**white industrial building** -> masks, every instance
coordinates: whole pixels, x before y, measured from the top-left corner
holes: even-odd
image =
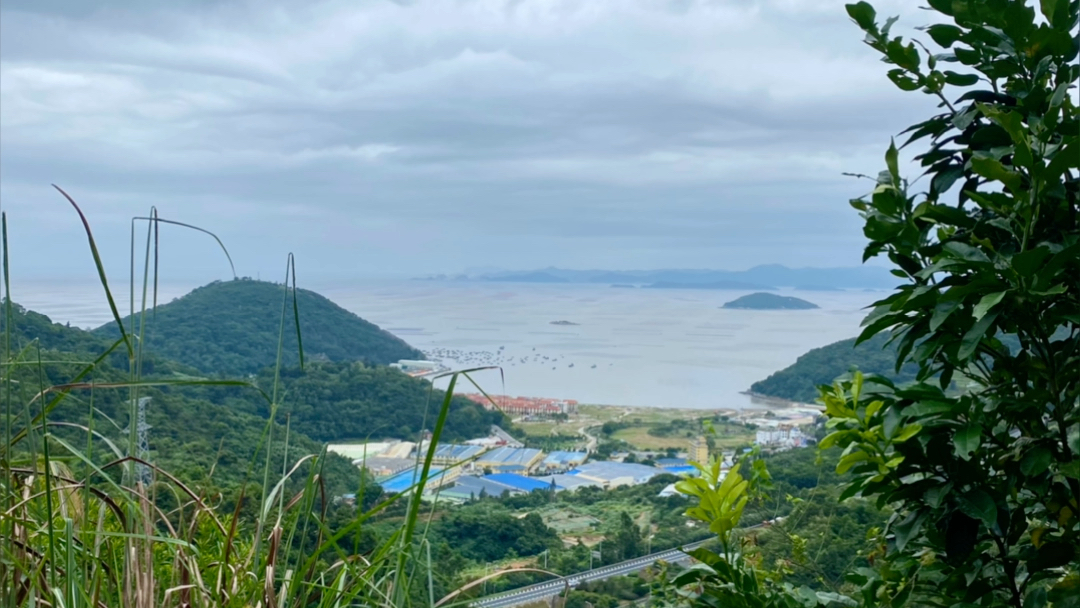
[[[666,471],[655,467],[633,463],[626,463],[606,461],[593,461],[581,465],[568,473],[568,475],[573,475],[596,482],[604,488],[609,489],[626,485],[635,485],[647,482],[651,478]]]
[[[786,425],[778,425],[765,428],[760,428],[756,431],[755,444],[765,447],[784,448],[802,447],[806,445],[808,437],[796,426]]]

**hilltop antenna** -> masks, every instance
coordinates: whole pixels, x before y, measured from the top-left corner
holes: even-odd
[[[149,453],[148,432],[152,427],[146,422],[146,413],[147,405],[151,401],[151,397],[140,397],[137,402],[137,417],[135,422],[137,434],[135,456],[145,462],[149,462]],[[149,486],[152,480],[151,468],[142,462],[137,462],[134,468],[134,482],[140,483],[145,487]]]

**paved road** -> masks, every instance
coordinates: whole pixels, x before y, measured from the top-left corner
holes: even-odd
[[[479,599],[470,605],[476,608],[506,608],[537,601],[559,594],[569,586],[573,587],[582,582],[589,581],[597,581],[616,576],[621,576],[639,571],[661,560],[673,563],[690,558],[682,549],[672,549],[611,565],[509,591]],[[690,551],[715,539],[712,538],[686,545],[682,548]]]

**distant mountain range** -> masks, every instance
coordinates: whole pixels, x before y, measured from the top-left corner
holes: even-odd
[[[651,288],[757,290],[768,290],[780,288],[794,288],[802,290],[825,291],[840,289],[886,289],[895,286],[896,280],[886,269],[872,266],[825,268],[791,268],[776,264],[758,266],[742,271],[680,269],[615,271],[607,270],[576,270],[553,268],[525,271],[482,271],[451,276],[435,275],[420,280],[543,283],[607,284],[625,286],[632,285]]]

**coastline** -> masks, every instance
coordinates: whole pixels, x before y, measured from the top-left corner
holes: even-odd
[[[790,400],[773,396],[765,395],[748,390],[738,393],[750,397],[752,403],[758,405],[788,409],[789,408],[810,408],[821,411],[825,409],[823,405],[816,403],[808,403]]]

